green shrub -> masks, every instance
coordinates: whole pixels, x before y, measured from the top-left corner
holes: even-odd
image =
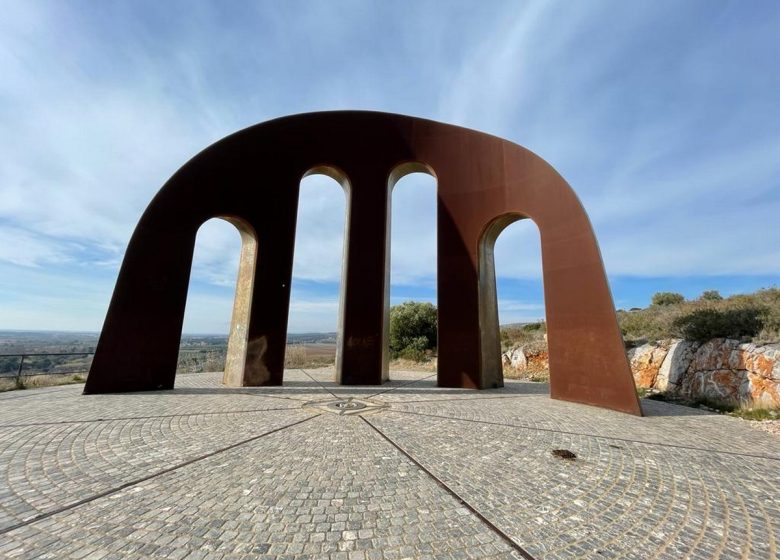
[[[754,337],[761,331],[764,325],[767,309],[763,307],[750,306],[721,309],[711,308],[696,309],[675,319],[673,325],[680,337],[690,340],[704,341],[716,338],[731,338]]]
[[[760,344],[780,342],[780,288],[765,288],[753,293],[736,295],[718,299],[719,295],[715,290],[706,291],[697,300],[681,301],[682,295],[665,292],[655,294],[652,305],[644,309],[617,312],[621,332],[629,346],[642,341],[653,341],[679,337],[703,340],[710,338],[726,337],[739,338],[750,337],[752,342]]]
[[[765,343],[780,342],[780,289],[774,288],[760,290],[753,295],[753,299],[757,304],[765,306],[767,309],[763,328],[756,338],[756,342]]]
[[[757,407],[747,404],[732,411],[730,415],[739,417],[748,420],[761,421],[770,420],[780,420],[780,407],[766,408],[759,406]]]
[[[703,301],[720,301],[724,299],[717,290],[705,290],[701,295],[699,299]]]
[[[658,292],[652,296],[652,305],[661,306],[674,305],[682,303],[686,300],[683,295],[678,293],[670,292]]]
[[[400,357],[417,361],[424,361],[427,350],[435,349],[437,342],[437,310],[434,304],[410,301],[390,308],[389,343],[392,358]]]
[[[426,351],[429,347],[429,343],[427,337],[421,336],[413,339],[408,342],[407,346],[399,351],[397,357],[417,362],[425,361],[426,357]]]

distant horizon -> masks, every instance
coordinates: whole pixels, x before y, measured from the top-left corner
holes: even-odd
[[[743,277],[724,283],[725,277],[696,277],[691,279],[685,291],[678,289],[673,285],[674,279],[638,279],[624,278],[614,279],[625,290],[626,284],[642,293],[642,299],[638,301],[634,298],[615,299],[615,310],[628,310],[632,308],[644,308],[650,305],[652,295],[658,292],[670,292],[681,293],[688,301],[697,299],[705,290],[717,290],[724,298],[736,295],[753,293],[759,290],[776,288],[780,287],[780,282],[771,282],[766,277]],[[0,328],[0,332],[39,333],[100,334],[101,330],[90,329],[48,328]],[[500,320],[500,327],[517,324],[527,324],[546,320],[546,316],[522,316],[512,320]],[[324,334],[338,334],[335,327],[326,327],[321,330],[289,330],[288,335]],[[182,336],[228,336],[230,328],[220,331],[182,331]],[[417,300],[408,297],[396,298],[392,305],[396,305],[405,301],[429,301],[436,306],[436,302],[425,298]],[[225,303],[225,311],[232,312],[232,300]],[[499,299],[499,315],[503,315],[501,303]],[[535,307],[544,309],[544,302]],[[541,291],[541,278],[537,285]],[[337,307],[338,300],[331,300]],[[718,278],[722,279],[720,283],[713,280]]]
[[[718,284],[701,279],[704,283],[698,282],[694,285],[703,285],[710,286],[705,288],[696,287],[693,291],[688,290],[688,294],[665,283],[658,283],[664,288],[652,290],[643,304],[635,305],[617,305],[616,299],[615,310],[629,310],[633,308],[645,308],[650,305],[652,295],[659,292],[670,292],[681,293],[687,301],[696,300],[704,291],[711,290],[717,291],[725,298],[742,294],[749,294],[764,289],[775,289],[780,288],[780,282],[762,284],[758,283],[750,283],[758,287],[751,289],[737,289],[727,290],[711,287]],[[25,328],[0,328],[0,333],[57,333],[99,335],[102,330],[84,329],[55,329]],[[334,327],[321,330],[302,330],[288,331],[287,336],[338,334],[338,330]],[[181,337],[192,336],[218,336],[227,337],[230,329],[219,332],[215,331],[182,331]],[[500,327],[546,321],[546,316],[540,317],[526,317],[522,320],[512,321],[500,321]],[[409,301],[411,298],[403,298],[403,301]]]

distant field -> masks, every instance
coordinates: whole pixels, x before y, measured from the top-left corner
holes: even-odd
[[[315,359],[335,359],[336,351],[336,343],[306,343],[302,344],[287,345],[289,346],[302,347],[306,350],[307,357]]]

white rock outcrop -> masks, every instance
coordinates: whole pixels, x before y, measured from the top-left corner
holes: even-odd
[[[693,359],[694,354],[700,345],[699,343],[693,341],[681,340],[673,340],[670,345],[656,377],[655,388],[664,391],[678,391],[682,383],[683,378],[689,367]]]
[[[682,340],[662,341],[652,344],[646,344],[637,348],[635,354],[643,356],[664,352],[665,356],[657,372],[653,370],[657,361],[636,358],[632,360],[632,369],[637,386],[673,393],[692,399],[703,397],[717,399],[758,403],[773,406],[780,406],[780,348],[776,345],[762,346],[731,339],[713,339],[703,343]]]
[[[758,403],[770,406],[780,406],[780,344],[768,345],[759,345],[721,338],[702,343],[677,339],[648,343],[629,349],[627,353],[636,385],[641,388],[654,389],[693,399],[702,397],[725,400]],[[525,351],[523,347],[515,347],[503,353],[502,358],[504,366],[519,371],[526,371],[548,367],[548,358],[546,350]]]
[[[513,368],[519,371],[521,371],[525,369],[527,365],[527,359],[522,347],[516,347],[507,351],[502,354],[502,361],[504,366]]]

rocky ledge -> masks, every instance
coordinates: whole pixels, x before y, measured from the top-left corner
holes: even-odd
[[[703,343],[685,340],[675,339],[642,344],[628,350],[628,356],[637,388],[653,389],[688,399],[706,398],[710,399],[747,402],[771,407],[780,405],[780,345],[758,345],[730,339],[714,339]],[[525,374],[547,366],[547,351],[525,352],[521,346],[507,351],[503,355],[504,366]]]
[[[629,350],[628,355],[637,387],[655,389],[687,398],[705,398],[748,402],[770,406],[780,406],[780,345],[758,345],[730,339],[714,339],[704,343],[682,340],[659,341],[642,345]]]

